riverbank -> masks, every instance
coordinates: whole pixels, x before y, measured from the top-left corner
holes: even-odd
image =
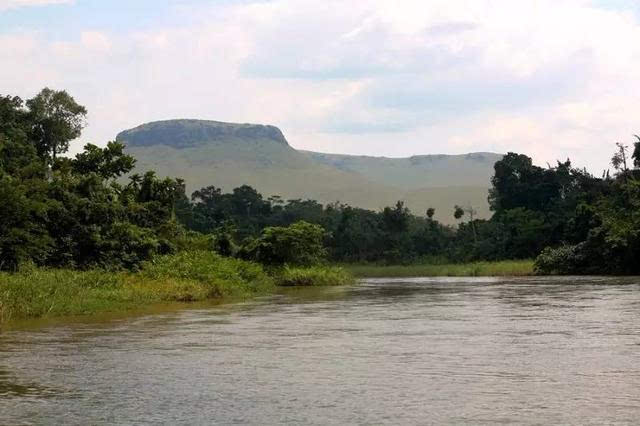
[[[139,272],[113,272],[101,270],[82,271],[61,269],[45,269],[28,267],[16,274],[0,273],[0,324],[22,319],[88,315],[111,312],[123,312],[145,308],[164,303],[188,303],[213,300],[240,300],[274,292],[278,286],[314,286],[347,285],[355,283],[355,278],[381,277],[454,276],[521,276],[534,275],[533,261],[480,262],[460,264],[374,265],[318,266],[305,268],[291,267],[265,269],[259,264],[231,258],[225,258],[207,251],[188,251],[172,255],[159,257],[155,261],[146,263]]]
[[[210,252],[194,251],[159,257],[155,261],[146,263],[140,271],[134,273],[97,270],[82,271],[28,267],[16,274],[0,273],[0,324],[22,319],[83,315],[132,310],[168,302],[193,302],[209,300],[242,299],[272,292],[280,285],[341,285],[354,283],[352,275],[341,268],[333,267],[291,268],[266,270],[259,264],[220,256]]]
[[[453,264],[422,264],[400,265],[382,265],[368,264],[344,265],[345,269],[356,277],[361,278],[384,277],[430,277],[447,276],[458,277],[469,276],[473,277],[482,276],[527,276],[534,275],[534,262],[531,260],[519,260],[515,261],[480,262]]]

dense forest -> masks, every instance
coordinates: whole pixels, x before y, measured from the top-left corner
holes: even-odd
[[[412,213],[401,202],[376,212],[337,203],[324,205],[312,200],[284,200],[276,195],[266,198],[247,185],[226,193],[212,185],[187,196],[181,179],[159,178],[152,172],[130,175],[136,160],[125,152],[122,143],[110,142],[103,148],[89,144],[73,158],[65,156],[70,142],[80,136],[87,111],[65,92],[46,89],[27,101],[9,95],[0,98],[0,269],[15,270],[27,262],[53,267],[135,269],[142,261],[194,244],[205,245],[221,254],[271,264],[312,264],[326,259],[337,262],[366,262],[395,263],[516,259],[535,258],[539,273],[640,273],[640,170],[640,139],[631,147],[618,143],[611,161],[613,172],[605,171],[600,178],[573,166],[569,160],[545,168],[534,165],[530,157],[512,152],[496,163],[488,197],[493,215],[489,220],[476,219],[473,206],[455,206],[450,213],[458,220],[458,227],[445,226],[434,219],[434,209]]]

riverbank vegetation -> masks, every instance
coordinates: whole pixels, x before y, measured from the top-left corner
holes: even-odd
[[[251,294],[276,285],[327,285],[352,282],[348,270],[360,275],[518,275],[531,273],[531,258],[536,273],[640,274],[640,136],[632,149],[619,143],[611,162],[613,169],[597,177],[567,161],[545,168],[535,166],[527,155],[509,153],[496,163],[488,198],[494,216],[487,220],[477,218],[473,206],[452,206],[451,213],[459,222],[457,227],[445,226],[434,219],[434,210],[411,212],[400,202],[375,212],[338,203],[323,205],[313,200],[285,200],[277,196],[265,197],[247,184],[227,193],[212,184],[188,196],[181,178],[158,178],[153,171],[131,175],[136,161],[119,141],[110,142],[103,148],[88,143],[76,157],[65,156],[70,142],[81,134],[87,111],[65,92],[45,89],[27,102],[17,97],[0,97],[0,272],[0,301],[4,315],[38,315],[99,309],[103,307],[166,300],[198,300],[235,294]],[[326,267],[331,263],[381,266],[350,266],[346,269]],[[440,259],[430,265],[420,259]]]
[[[420,259],[437,259],[437,263],[463,264],[468,263],[536,259],[534,271],[541,274],[636,274],[640,273],[640,232],[640,144],[639,137],[631,153],[626,145],[618,144],[612,160],[613,172],[605,170],[600,178],[576,167],[568,160],[546,168],[535,166],[527,155],[509,153],[496,163],[488,198],[494,216],[487,220],[477,218],[473,206],[453,206],[451,214],[460,221],[457,227],[445,226],[434,219],[434,209],[428,209],[423,216],[409,211],[402,202],[376,212],[337,203],[324,206],[313,200],[283,200],[278,197],[265,198],[249,186],[238,187],[228,194],[213,186],[194,192],[190,199],[181,193],[176,205],[176,216],[185,227],[194,231],[213,234],[240,255],[250,252],[265,229],[286,227],[300,221],[321,226],[324,231],[324,249],[329,260],[338,263],[397,265],[431,264]],[[421,266],[424,272],[444,270],[441,266]],[[418,271],[418,267],[413,266],[399,269]],[[458,265],[460,271],[473,270]]]
[[[471,277],[504,277],[525,276],[534,275],[534,262],[531,260],[508,260],[504,261],[488,262],[484,261],[464,263],[445,263],[441,264],[435,263],[421,263],[406,265],[346,264],[345,269],[356,277],[361,278],[384,277],[388,278],[397,277],[462,277],[466,276]]]
[[[316,266],[304,268],[287,266],[278,271],[276,278],[279,286],[323,286],[346,285],[355,284],[355,279],[348,269],[336,266],[327,267],[325,266]]]
[[[495,164],[495,171],[488,197],[494,215],[488,220],[476,218],[473,206],[453,206],[452,213],[459,222],[457,228],[445,226],[433,219],[434,209],[427,210],[424,216],[412,214],[401,202],[376,212],[337,203],[324,206],[312,200],[282,200],[277,197],[266,199],[251,187],[244,186],[224,194],[219,188],[209,187],[195,192],[189,200],[182,194],[177,204],[177,218],[189,229],[215,235],[238,249],[236,253],[246,253],[245,247],[253,247],[263,230],[272,227],[286,227],[301,220],[324,228],[324,246],[328,260],[338,263],[405,265],[421,264],[421,258],[438,259],[438,263],[462,264],[467,263],[535,259],[534,272],[541,274],[640,274],[640,266],[640,208],[640,137],[631,154],[627,146],[619,144],[612,160],[613,172],[606,169],[599,178],[582,169],[575,168],[569,160],[544,168],[533,165],[531,158],[511,152]],[[423,266],[424,271],[437,270],[437,266]]]
[[[0,269],[0,308],[0,321],[17,318],[81,314],[127,309],[160,302],[183,302],[230,297],[245,297],[270,291],[278,285],[332,285],[352,282],[347,272],[324,265],[327,253],[323,245],[325,230],[317,224],[299,222],[285,226],[263,227],[253,240],[237,245],[226,231],[202,232],[185,227],[175,216],[184,195],[184,183],[179,179],[157,177],[153,171],[131,175],[136,160],[126,153],[122,143],[110,142],[103,148],[89,144],[73,158],[64,156],[71,140],[80,135],[87,111],[65,92],[46,89],[25,102],[16,97],[0,97]]]
[[[279,286],[321,286],[353,284],[354,277],[342,268],[325,266],[266,268],[257,263],[221,256],[211,251],[184,251],[176,254],[160,256],[151,261],[143,263],[136,272],[93,269],[85,270],[37,267],[33,265],[24,265],[21,271],[14,273],[0,272],[0,324],[20,319],[94,314],[106,312],[116,312],[138,309],[165,302],[193,302],[209,300],[238,300],[271,293]]]
[[[158,303],[169,302],[193,302],[224,297],[243,298],[272,291],[276,281],[264,272],[260,265],[233,259],[226,259],[209,252],[185,252],[178,255],[162,256],[147,264],[138,271],[75,270],[70,269],[26,267],[18,273],[1,273],[0,278],[0,322],[17,319],[91,314],[135,309]]]

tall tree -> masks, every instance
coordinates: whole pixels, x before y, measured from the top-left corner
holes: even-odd
[[[78,103],[65,91],[56,91],[45,87],[38,95],[31,99],[27,100],[28,118],[31,125],[31,138],[35,144],[39,155],[50,164],[54,163],[58,154],[64,153],[68,150],[69,142],[79,137],[84,126],[87,112],[86,108]]]
[[[616,170],[621,173],[625,182],[628,182],[628,170],[629,172],[627,161],[628,153],[628,147],[621,143],[616,143],[617,150],[612,157],[611,163]]]

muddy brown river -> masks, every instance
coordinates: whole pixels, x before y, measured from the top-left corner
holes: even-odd
[[[246,303],[164,310],[145,315],[39,322],[0,332],[0,424],[104,425],[119,424],[245,424],[338,425],[401,424],[636,424],[640,421],[640,278],[461,278],[369,279],[349,288],[294,289]]]

